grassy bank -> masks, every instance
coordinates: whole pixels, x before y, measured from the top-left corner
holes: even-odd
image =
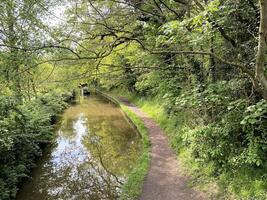
[[[196,126],[193,130],[190,126],[190,121],[184,117],[185,113],[180,113],[181,117],[177,116],[171,116],[167,114],[164,106],[164,102],[159,99],[154,98],[144,98],[128,93],[124,92],[119,94],[128,99],[139,107],[158,123],[164,129],[168,136],[170,144],[177,154],[181,163],[181,171],[191,177],[191,181],[189,184],[193,187],[208,193],[211,199],[231,199],[254,200],[266,199],[266,184],[265,177],[262,176],[263,172],[259,169],[255,168],[241,167],[227,170],[223,169],[217,174],[215,173],[216,169],[213,162],[204,162],[195,158],[189,146],[187,146],[187,141],[185,137],[189,137],[194,134],[194,130],[202,128]]]
[[[122,194],[120,198],[120,200],[128,200],[137,199],[141,193],[144,179],[148,171],[149,167],[149,152],[150,146],[147,129],[141,119],[140,119],[131,111],[125,106],[121,105],[121,107],[123,110],[131,120],[136,126],[138,130],[142,137],[143,149],[142,153],[138,161],[138,163],[129,176],[127,181],[123,186],[122,190]]]

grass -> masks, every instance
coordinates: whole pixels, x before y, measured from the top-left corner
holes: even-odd
[[[150,144],[148,136],[148,132],[142,120],[139,118],[131,111],[125,106],[121,105],[122,109],[136,126],[138,130],[142,137],[143,149],[143,150],[137,165],[132,171],[129,176],[127,182],[123,185],[122,192],[121,197],[120,195],[120,200],[129,200],[136,199],[140,196],[142,189],[144,179],[148,171],[149,167],[149,162],[150,158],[149,156]]]

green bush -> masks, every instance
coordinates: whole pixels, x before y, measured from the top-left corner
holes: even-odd
[[[267,103],[263,101],[249,107],[245,107],[246,103],[244,100],[242,103],[239,101],[234,104],[232,103],[228,111],[222,116],[221,121],[212,123],[207,125],[199,126],[192,130],[187,131],[181,136],[184,142],[184,145],[188,147],[194,157],[200,159],[204,162],[213,162],[218,170],[224,170],[235,169],[246,166],[247,167],[262,167],[266,166],[267,145],[266,142],[266,125]]]
[[[0,142],[0,199],[6,200],[15,197],[17,190],[17,184],[28,174],[30,169],[34,166],[34,161],[36,157],[41,155],[41,150],[40,146],[41,144],[50,142],[52,138],[52,116],[58,115],[67,105],[64,101],[62,94],[51,94],[46,94],[39,98],[20,104],[17,102],[15,97],[0,95],[0,135],[1,133]]]

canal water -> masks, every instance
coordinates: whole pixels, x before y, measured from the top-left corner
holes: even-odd
[[[127,121],[124,117],[120,109],[111,102],[103,97],[96,95],[92,95],[85,98],[78,103],[69,107],[63,114],[60,120],[55,127],[56,140],[54,144],[47,148],[40,160],[38,161],[37,166],[33,171],[30,178],[23,183],[18,193],[16,200],[109,200],[118,199],[122,186],[130,172],[136,164],[141,151],[141,145],[140,138],[137,132]]]

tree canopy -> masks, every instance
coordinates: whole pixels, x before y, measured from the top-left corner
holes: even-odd
[[[267,76],[266,67],[267,2],[263,0],[100,0],[75,0],[68,1],[46,0],[2,0],[0,4],[0,106],[1,110],[0,125],[0,198],[7,199],[15,196],[17,190],[16,185],[31,167],[34,155],[40,152],[40,141],[49,142],[51,134],[50,127],[51,117],[59,113],[66,105],[62,102],[80,83],[88,83],[90,87],[124,94],[129,93],[140,99],[155,100],[163,108],[164,114],[170,118],[172,133],[170,137],[174,140],[174,146],[179,150],[184,149],[196,163],[204,163],[210,166],[210,175],[226,182],[231,182],[229,191],[238,193],[243,187],[235,188],[229,177],[237,171],[245,171],[255,175],[245,177],[251,182],[249,192],[240,194],[239,198],[247,199],[251,198],[262,199],[266,198],[266,190],[267,140]],[[256,181],[260,187],[253,193],[251,188],[255,187]]]

